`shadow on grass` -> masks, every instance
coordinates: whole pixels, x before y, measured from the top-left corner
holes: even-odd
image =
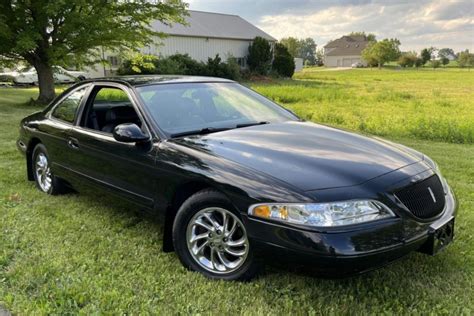
[[[375,282],[383,284],[394,280],[387,281],[387,275],[394,275],[408,282],[415,280],[431,279],[444,275],[448,280],[450,273],[458,273],[463,270],[455,256],[450,256],[447,252],[451,249],[447,249],[434,257],[416,253],[412,253],[373,270],[357,274],[337,276],[333,274],[329,276],[322,270],[313,268],[309,265],[289,265],[285,263],[279,263],[274,260],[265,262],[265,268],[257,279],[277,279],[281,276],[301,278],[309,278],[317,280],[316,285],[351,286],[358,284],[364,284],[369,285]],[[161,254],[164,229],[164,223],[157,214],[152,214],[127,201],[117,198],[113,195],[96,191],[83,189],[80,193],[70,193],[78,196],[86,209],[96,209],[94,205],[99,205],[101,211],[106,210],[107,214],[101,213],[110,219],[111,223],[120,221],[120,226],[113,228],[117,232],[131,229],[145,221],[147,225],[139,227],[144,235],[154,235],[159,243],[157,249]],[[179,262],[176,254],[172,253],[177,263]]]

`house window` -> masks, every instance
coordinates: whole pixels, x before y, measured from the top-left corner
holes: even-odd
[[[235,58],[235,59],[237,63],[241,68],[245,68],[247,65],[246,61],[246,57],[237,57],[239,58]]]
[[[111,67],[118,67],[119,65],[119,58],[116,56],[109,56],[108,55],[107,60],[109,63]]]

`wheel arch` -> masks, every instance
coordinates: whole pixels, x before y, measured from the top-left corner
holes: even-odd
[[[194,194],[202,190],[207,189],[216,189],[211,185],[204,181],[193,181],[184,183],[176,187],[172,195],[171,203],[170,203],[165,212],[164,224],[163,243],[163,252],[173,252],[174,248],[172,238],[172,229],[174,220],[176,216],[177,212],[183,203],[190,197]]]
[[[36,137],[34,137],[30,139],[30,140],[27,147],[26,153],[27,173],[27,177],[29,181],[34,181],[34,176],[32,166],[32,157],[34,149],[38,144],[42,143],[40,139]]]

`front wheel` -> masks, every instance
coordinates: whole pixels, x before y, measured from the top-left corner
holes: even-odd
[[[45,193],[53,195],[58,194],[64,191],[64,184],[56,177],[54,175],[51,170],[51,164],[46,148],[43,144],[38,144],[34,149],[32,157],[32,166],[34,177],[35,182],[38,189]]]
[[[255,276],[258,270],[258,266],[252,252],[246,230],[238,214],[225,196],[218,192],[211,190],[203,190],[190,197],[181,207],[176,216],[173,227],[173,242],[177,253],[183,265],[190,270],[197,271],[210,278],[229,280],[248,280]]]

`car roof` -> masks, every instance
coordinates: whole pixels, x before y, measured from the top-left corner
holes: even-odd
[[[88,82],[115,82],[127,84],[133,86],[138,86],[160,84],[187,83],[219,82],[234,82],[234,81],[222,78],[215,77],[195,76],[173,75],[135,75],[131,76],[120,76],[97,78],[86,80]]]

